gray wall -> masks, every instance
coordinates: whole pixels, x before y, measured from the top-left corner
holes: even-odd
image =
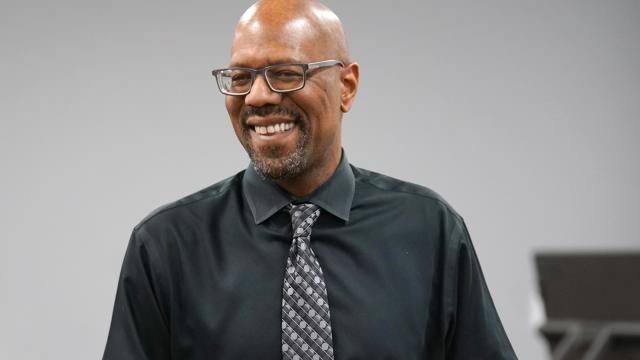
[[[541,322],[531,255],[538,249],[600,249],[638,247],[640,124],[640,1],[475,1],[438,3],[410,1],[376,2],[331,0],[326,2],[344,19],[353,55],[362,65],[361,90],[353,110],[345,119],[344,146],[352,163],[431,187],[443,195],[465,217],[505,327],[522,359],[542,359],[547,352],[534,328]],[[204,187],[245,167],[248,160],[233,134],[220,95],[208,73],[211,68],[226,64],[233,24],[249,2],[86,1],[64,0],[58,2],[5,0],[0,3],[0,290],[0,359],[91,359],[101,357],[109,324],[119,270],[131,228],[153,208]]]

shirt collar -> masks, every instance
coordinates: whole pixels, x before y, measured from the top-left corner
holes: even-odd
[[[242,181],[245,195],[256,224],[261,223],[291,202],[310,202],[316,204],[324,210],[343,220],[348,221],[352,202],[355,191],[355,177],[343,150],[341,160],[333,175],[322,185],[310,195],[304,198],[298,198],[288,193],[271,180],[262,178],[256,171],[251,162],[246,170]]]

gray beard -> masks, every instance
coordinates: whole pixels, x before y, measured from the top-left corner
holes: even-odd
[[[250,140],[250,135],[247,130],[245,137],[247,145],[247,152],[252,162],[254,168],[259,175],[264,178],[274,180],[291,179],[301,174],[307,168],[306,149],[308,138],[308,132],[305,126],[301,126],[299,130],[301,131],[301,136],[295,148],[294,152],[283,158],[278,158],[277,156],[280,150],[278,147],[266,147],[267,155],[271,155],[274,157],[259,155],[252,146]]]

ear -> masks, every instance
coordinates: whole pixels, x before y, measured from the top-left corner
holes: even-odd
[[[342,112],[345,113],[350,110],[356,95],[358,87],[359,81],[359,67],[358,63],[354,62],[344,66],[346,67],[342,71],[342,76],[341,105],[340,107]]]

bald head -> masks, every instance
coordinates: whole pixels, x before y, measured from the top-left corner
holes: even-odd
[[[270,40],[275,41],[288,42],[294,46],[303,41],[312,41],[315,47],[319,47],[325,58],[337,59],[349,64],[347,45],[342,23],[337,15],[324,5],[316,1],[310,0],[261,0],[247,9],[238,22],[235,30],[232,54],[238,43],[243,43],[248,38],[260,38],[266,41]]]

